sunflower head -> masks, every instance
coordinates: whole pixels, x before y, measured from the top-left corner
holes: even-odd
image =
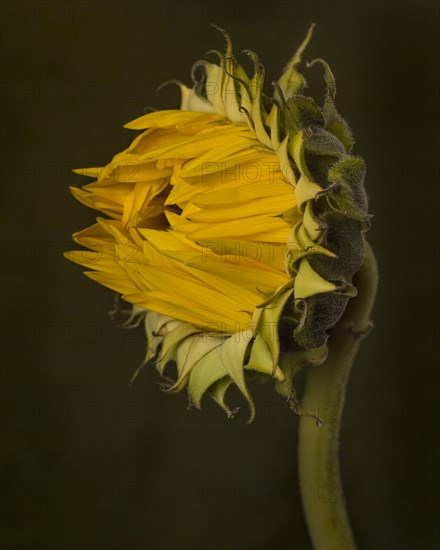
[[[363,160],[350,154],[353,142],[350,130],[335,108],[336,81],[327,63],[320,58],[307,65],[321,64],[327,89],[322,107],[303,93],[307,83],[297,69],[311,34],[312,28],[274,86],[272,97],[263,93],[265,71],[256,54],[245,50],[254,67],[250,77],[236,59],[227,33],[225,53],[214,51],[218,62],[198,61],[193,67],[193,88],[180,83],[181,109],[150,112],[125,126],[139,132],[132,143],[106,166],[77,171],[95,180],[72,193],[84,204],[102,212],[96,224],[74,235],[74,240],[88,249],[68,252],[68,258],[90,269],[86,275],[120,294],[133,306],[132,317],[144,322],[148,344],[146,362],[154,363],[166,380],[165,389],[172,393],[187,388],[191,403],[199,408],[206,392],[232,417],[233,412],[225,402],[225,391],[234,383],[248,401],[253,419],[255,408],[247,383],[254,377],[274,378],[277,391],[287,397],[295,411],[304,413],[295,396],[294,381],[304,364],[321,364],[327,356],[328,330],[335,325],[343,313],[349,299],[357,294],[351,279],[361,265],[363,254],[363,234],[369,220],[367,200],[363,184],[365,168]],[[174,365],[176,374],[171,380],[168,371]]]

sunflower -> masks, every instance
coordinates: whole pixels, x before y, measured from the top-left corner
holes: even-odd
[[[250,378],[274,378],[276,390],[289,399],[294,410],[304,413],[296,398],[293,381],[302,367],[307,363],[321,364],[327,356],[327,331],[337,323],[350,299],[357,293],[351,281],[363,260],[363,235],[369,220],[367,200],[363,185],[365,170],[363,159],[350,155],[353,141],[350,129],[335,109],[335,79],[327,63],[320,58],[307,65],[322,65],[327,91],[323,107],[302,93],[307,84],[297,68],[312,32],[312,28],[274,86],[272,98],[263,92],[265,71],[256,54],[245,50],[254,68],[250,77],[234,57],[231,41],[226,32],[226,53],[214,51],[219,62],[197,61],[193,67],[193,88],[177,82],[181,92],[181,109],[151,112],[127,124],[126,128],[140,132],[130,146],[104,167],[77,170],[95,181],[71,191],[80,202],[105,214],[92,226],[73,235],[74,240],[87,249],[68,252],[66,257],[91,270],[86,275],[120,294],[132,307],[132,316],[144,321],[148,345],[146,362],[153,362],[167,381],[165,389],[174,393],[187,387],[191,403],[199,408],[206,392],[231,416],[235,413],[225,402],[225,391],[234,382],[250,405],[250,420],[256,410],[247,385]],[[173,380],[166,376],[172,364],[177,369]]]

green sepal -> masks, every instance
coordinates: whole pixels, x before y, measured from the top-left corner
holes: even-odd
[[[306,257],[301,259],[295,279],[294,293],[296,299],[304,299],[309,298],[315,295],[330,292],[332,292],[337,289],[337,286],[319,275],[312,267]]]
[[[145,322],[144,322],[147,339],[147,351],[144,363],[145,364],[157,358],[164,337],[160,333],[163,328],[171,319],[152,311],[148,311],[145,317]],[[160,318],[162,321],[158,322]]]
[[[296,184],[297,180],[292,164],[289,157],[288,147],[289,141],[288,136],[285,137],[279,144],[276,150],[277,158],[278,156],[279,163],[282,168],[284,174],[289,183],[294,186]]]
[[[301,130],[301,131],[290,137],[287,146],[287,150],[290,155],[293,159],[297,168],[300,172],[308,181],[313,182],[313,179],[306,162],[305,157],[305,153],[304,142],[306,138],[310,133],[310,129]]]
[[[354,139],[350,128],[346,121],[338,114],[334,114],[330,119],[326,112],[329,108],[326,108],[327,101],[324,107],[324,114],[328,121],[326,124],[325,128],[334,135],[343,145],[345,149],[348,154],[350,153],[353,147],[354,143]]]
[[[205,393],[214,383],[228,375],[237,386],[246,399],[249,405],[251,413],[248,422],[252,421],[255,415],[255,407],[245,381],[243,364],[247,348],[249,344],[248,336],[243,333],[236,333],[221,344],[205,355],[195,364],[191,371],[189,378],[188,389],[191,400],[197,408],[201,408],[201,401]]]
[[[304,147],[306,152],[312,155],[327,156],[331,156],[340,159],[346,155],[345,149],[341,142],[330,132],[322,128],[317,127],[309,130],[309,131],[304,138]]]
[[[345,309],[349,299],[349,295],[335,291],[327,293],[315,295],[303,300],[298,300],[295,304],[295,311],[299,318],[298,326],[294,329],[293,334],[295,341],[301,348],[309,350],[319,347],[326,343],[328,339],[328,330],[334,326],[339,320]]]
[[[282,111],[283,113],[283,118],[282,127],[286,133],[293,132],[295,133],[309,126],[323,126],[325,123],[324,117],[321,110],[312,98],[300,95],[296,95],[286,100],[285,107]]]
[[[320,63],[324,68],[324,77],[326,85],[326,96],[323,108],[323,113],[325,120],[325,129],[335,135],[338,140],[342,143],[347,153],[350,153],[354,143],[353,137],[349,127],[345,120],[338,114],[335,104],[336,88],[336,81],[332,71],[326,61],[320,58],[318,58],[307,64],[308,67],[312,67],[316,63]]]
[[[311,38],[315,24],[312,23],[305,38],[285,68],[282,75],[278,81],[278,85],[285,98],[291,97],[299,92],[305,85],[305,78],[296,70],[296,66],[301,62],[302,55]]]
[[[221,339],[217,337],[209,336],[203,333],[199,333],[182,341],[178,347],[176,357],[178,373],[178,378],[174,384],[167,390],[170,392],[176,392],[181,391],[186,384],[188,377],[196,365],[207,355],[221,346]]]
[[[246,399],[250,408],[250,416],[247,423],[251,423],[255,415],[255,406],[246,384],[245,378],[244,367],[245,357],[249,344],[248,334],[245,332],[239,332],[225,341],[223,345],[219,349],[220,360],[231,378]]]
[[[365,165],[363,159],[355,157],[348,157],[334,164],[330,169],[328,173],[328,179],[333,186],[328,198],[329,205],[347,217],[361,221],[368,221],[371,217],[368,213],[368,198],[364,187]]]
[[[265,341],[270,351],[272,362],[272,374],[275,374],[280,351],[280,342],[278,330],[279,322],[286,304],[293,292],[294,281],[290,281],[285,285],[277,290],[273,297],[265,303],[264,307],[261,311],[261,315],[258,322],[258,332]]]
[[[232,409],[229,408],[225,401],[225,395],[227,390],[232,383],[232,379],[228,376],[219,380],[212,385],[210,392],[212,398],[226,413],[229,418],[233,418],[239,407]]]
[[[191,68],[191,76],[193,83],[193,90],[198,96],[206,101],[208,100],[206,89],[207,77],[207,66],[210,65],[208,61],[204,60],[198,60],[194,62]],[[201,72],[200,70],[201,75],[200,79],[196,79],[196,72],[198,68],[202,68]]]
[[[336,93],[336,81],[333,73],[330,67],[326,61],[321,58],[317,58],[312,61],[307,63],[307,67],[310,68],[317,63],[321,64],[324,69],[324,78],[326,85],[326,96],[332,100],[334,100]]]
[[[266,120],[266,112],[263,108],[262,103],[262,89],[264,84],[265,70],[259,60],[258,56],[253,52],[249,50],[244,50],[253,63],[254,67],[254,74],[250,84],[251,90],[254,94],[252,98],[252,108],[251,112],[252,124],[257,137],[260,142],[270,148],[273,145],[265,127]]]
[[[169,361],[176,360],[177,356],[177,346],[182,343],[183,340],[190,336],[200,332],[200,329],[188,323],[182,323],[168,334],[163,337],[160,355],[156,362],[156,366],[160,373],[162,374],[166,365]]]
[[[189,376],[188,388],[188,392],[192,403],[199,409],[201,408],[201,400],[206,392],[214,383],[228,375],[228,373],[220,359],[218,350],[214,349],[203,357],[193,368]]]
[[[323,188],[316,183],[307,178],[304,174],[301,174],[296,186],[295,191],[296,198],[299,211],[304,212],[304,204],[307,204],[310,200],[315,198],[319,194],[323,191]]]
[[[308,257],[311,265],[321,276],[330,281],[337,281],[345,283],[350,283],[353,276],[361,266],[364,252],[364,246],[361,228],[361,222],[347,217],[335,211],[329,210],[330,211],[320,212],[319,216],[327,226],[324,236],[325,236],[324,246],[333,252],[333,257],[315,254]]]
[[[271,376],[280,381],[284,380],[284,376],[277,364],[274,372],[272,355],[268,345],[262,334],[258,333],[255,338],[254,342],[253,342],[249,361],[245,368],[249,370],[257,371]]]
[[[312,207],[312,202],[308,201],[304,210],[303,219],[294,226],[289,233],[287,241],[287,268],[293,277],[297,271],[296,263],[304,257],[317,254],[331,257],[335,257],[334,253],[326,248],[321,244],[325,235],[327,227],[322,220],[317,220],[314,215]]]
[[[281,353],[280,358],[280,368],[284,375],[284,380],[275,384],[275,390],[281,395],[289,400],[293,404],[300,407],[296,398],[295,381],[298,375],[305,366],[319,366],[325,361],[328,355],[328,349],[327,344],[323,346],[309,350],[300,350],[289,353]]]

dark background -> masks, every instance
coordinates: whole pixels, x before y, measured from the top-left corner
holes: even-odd
[[[174,397],[161,393],[154,368],[147,368],[131,390],[127,382],[145,354],[143,332],[121,330],[106,315],[113,306],[113,293],[87,279],[60,254],[71,247],[70,234],[92,223],[96,214],[74,201],[67,187],[85,182],[70,172],[71,168],[104,165],[134,137],[122,124],[140,115],[146,107],[178,107],[178,91],[169,87],[156,96],[156,86],[173,77],[190,84],[190,66],[210,48],[223,48],[223,37],[208,26],[212,21],[230,30],[236,51],[247,48],[257,51],[266,67],[268,82],[276,78],[314,20],[318,25],[304,60],[322,56],[329,62],[337,78],[339,111],[351,124],[357,141],[355,152],[366,158],[373,224],[369,235],[380,265],[381,283],[374,315],[375,330],[363,344],[350,380],[342,437],[342,468],[352,524],[361,548],[374,550],[435,549],[440,544],[434,516],[439,501],[438,448],[433,444],[440,420],[436,362],[438,341],[437,276],[438,163],[436,155],[438,4],[434,2],[268,2],[2,1],[2,142],[1,151],[3,299],[2,360],[2,548],[9,550],[235,550],[310,549],[310,544],[301,510],[296,473],[296,417],[269,384],[252,388],[258,405],[256,421],[248,427],[244,414],[230,422],[209,402],[203,412],[186,410],[186,395]],[[320,70],[314,68],[311,80],[318,83]]]

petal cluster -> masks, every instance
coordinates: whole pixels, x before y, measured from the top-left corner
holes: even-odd
[[[220,63],[196,62],[192,73],[199,76],[191,90],[181,83],[182,109],[149,113],[126,125],[140,133],[128,148],[114,157],[106,167],[78,171],[96,180],[73,193],[81,202],[106,214],[95,225],[74,235],[76,242],[88,249],[66,253],[70,259],[90,269],[86,275],[119,293],[134,306],[134,315],[144,316],[148,343],[147,361],[154,361],[163,376],[170,365],[176,365],[177,375],[165,388],[171,392],[188,388],[191,401],[198,408],[206,391],[232,416],[223,396],[231,383],[235,383],[251,406],[251,419],[256,411],[246,383],[250,375],[274,377],[279,392],[289,398],[296,411],[301,412],[292,383],[304,363],[321,363],[326,357],[327,330],[341,317],[349,298],[357,293],[350,280],[361,264],[363,251],[362,233],[368,224],[367,202],[363,184],[365,168],[362,159],[351,156],[352,138],[347,125],[335,110],[335,80],[326,62],[317,60],[324,68],[328,94],[322,108],[301,93],[306,81],[296,69],[310,36],[310,32],[276,84],[272,99],[263,94],[264,70],[254,52],[247,52],[255,69],[249,78],[234,56],[228,35],[226,53],[216,52]]]

